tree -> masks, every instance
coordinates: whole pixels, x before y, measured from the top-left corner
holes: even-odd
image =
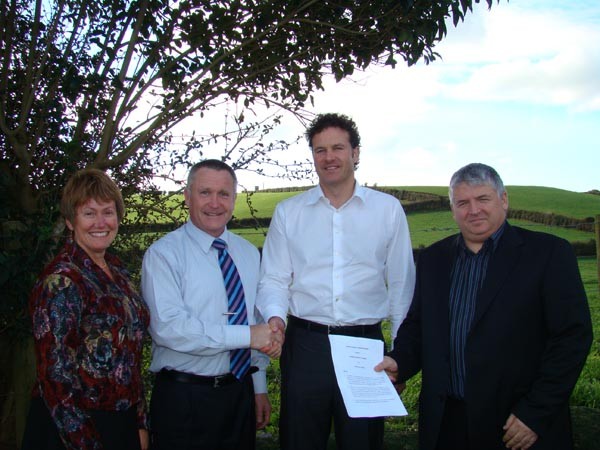
[[[278,123],[278,114],[272,115],[273,122],[249,121],[253,108],[262,105],[299,114],[315,90],[322,89],[323,75],[332,73],[338,81],[372,64],[394,66],[401,60],[410,65],[435,60],[434,45],[446,35],[446,19],[450,17],[456,26],[472,8],[473,0],[287,0],[93,0],[0,0],[0,197],[0,231],[3,239],[0,249],[0,290],[4,294],[0,308],[0,334],[13,336],[26,331],[24,304],[34,279],[56,247],[60,230],[56,205],[67,176],[80,167],[94,167],[110,171],[122,187],[126,199],[139,192],[152,192],[152,178],[158,167],[184,163],[189,152],[219,138],[226,138],[223,158],[239,169],[261,170],[261,165],[278,163],[268,156],[270,149],[287,145],[281,141],[264,145],[264,136]],[[232,129],[220,133],[210,130],[192,135],[179,152],[172,149],[173,127],[193,114],[202,118],[206,112],[228,101],[240,106],[233,116]],[[248,146],[242,143],[247,135],[261,136]],[[148,209],[151,199],[129,203]],[[493,0],[484,0],[490,8]]]

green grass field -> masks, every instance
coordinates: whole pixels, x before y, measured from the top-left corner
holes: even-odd
[[[600,214],[600,196],[596,195],[577,193],[553,188],[541,187],[507,186],[510,207],[522,210],[550,213],[576,218],[587,218]],[[415,212],[407,215],[413,248],[425,247],[438,240],[458,232],[456,224],[452,218],[450,211],[435,211],[431,212]],[[255,192],[248,195],[244,193],[238,194],[234,216],[241,219],[251,217],[249,203],[255,210],[255,217],[271,217],[277,203],[299,193],[297,192],[283,192],[279,193]],[[541,231],[553,234],[573,242],[586,242],[593,238],[593,233],[559,227],[547,226],[524,220],[511,220],[512,224],[537,231]],[[243,236],[258,247],[262,247],[267,228],[249,228],[234,231]],[[411,191],[431,193],[438,195],[447,195],[447,187],[424,187],[410,186],[397,188]]]
[[[600,213],[600,195],[580,193],[553,188],[530,186],[507,186],[510,208],[556,214],[576,218],[582,218],[593,217]],[[234,215],[238,218],[247,218],[251,217],[249,202],[255,210],[255,217],[271,217],[277,203],[291,196],[299,194],[296,192],[259,192],[238,193]],[[419,192],[430,193],[447,197],[448,188],[439,186],[399,186],[393,188]],[[177,194],[169,197],[168,204],[175,209],[183,204],[183,195]]]
[[[450,212],[439,212],[422,212],[412,213],[407,215],[413,249],[414,248],[426,247],[439,240],[458,232],[458,228],[455,223]],[[571,242],[586,242],[593,238],[593,233],[585,232],[577,230],[558,227],[553,227],[522,220],[510,220],[511,224],[536,231],[540,231],[553,234],[563,238]],[[232,229],[233,232],[242,236],[258,247],[262,247],[267,233],[268,229],[264,227],[257,227],[259,228]]]
[[[600,196],[591,194],[574,192],[555,188],[532,186],[507,186],[506,189],[508,193],[509,201],[509,207],[516,209],[556,214],[581,219],[594,216],[600,213]],[[444,196],[448,196],[448,187],[442,187],[406,186],[398,188],[413,191],[431,193]]]
[[[556,214],[574,218],[583,219],[600,214],[600,196],[544,187],[508,186],[510,208]],[[425,246],[458,231],[449,211],[437,211],[435,212],[418,212],[408,216],[414,248]],[[278,202],[299,193],[297,192],[260,192],[238,193],[233,217],[240,219],[252,218],[251,209],[254,209],[254,216],[260,218],[271,217]],[[591,238],[589,233],[555,227],[546,227],[523,221],[510,221],[515,224],[559,235],[570,241],[587,241]],[[401,186],[395,188],[412,191],[429,193],[446,196],[448,188],[437,186]],[[184,221],[186,215],[177,210],[183,205],[183,195],[173,195],[168,200],[168,206],[175,211],[170,215]],[[249,229],[239,232],[257,246],[261,246],[266,229]],[[163,222],[168,220],[155,215],[156,221]],[[132,212],[127,217],[134,218],[136,213]]]
[[[594,258],[579,258],[579,263],[580,271],[589,302],[595,339],[588,359],[578,383],[572,396],[572,404],[579,406],[583,406],[593,408],[600,409],[600,289],[598,281],[598,271],[597,260]]]
[[[506,186],[509,197],[509,207],[516,209],[556,214],[580,219],[594,216],[600,214],[600,196],[598,195],[580,193],[553,188],[532,186]],[[248,194],[253,208],[257,210],[256,217],[271,217],[276,204],[282,200],[298,193],[294,192],[272,193],[257,192]],[[430,193],[443,196],[448,196],[448,187],[414,186],[400,186],[394,188],[412,191]],[[248,196],[244,193],[239,193],[236,204],[235,216],[239,218],[250,217],[250,210],[246,203]]]

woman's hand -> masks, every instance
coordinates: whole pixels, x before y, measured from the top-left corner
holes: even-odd
[[[140,444],[141,450],[149,450],[150,440],[149,434],[148,430],[144,429],[139,429],[139,434]]]

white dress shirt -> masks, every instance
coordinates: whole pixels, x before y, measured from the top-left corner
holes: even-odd
[[[196,227],[190,220],[185,225],[166,235],[150,246],[144,256],[142,268],[142,294],[150,312],[150,325],[149,330],[153,340],[152,361],[149,369],[154,372],[167,368],[198,375],[213,376],[229,373],[229,350],[250,347],[250,327],[246,325],[228,325],[228,301],[218,259],[218,251],[211,246],[215,238]],[[229,252],[237,267],[244,289],[249,325],[263,321],[255,308],[256,293],[259,274],[260,257],[257,249],[244,239],[226,230],[220,237],[227,243]],[[252,365],[259,366],[259,372],[252,375],[256,394],[267,392],[265,369],[269,361],[267,356],[253,349],[252,354]]]
[[[278,204],[273,215],[263,250],[257,307],[266,319],[276,316],[285,319],[288,314],[326,325],[345,325],[374,324],[388,317],[392,324],[392,340],[412,301],[415,279],[415,269],[407,220],[399,201],[390,195],[357,185],[352,197],[338,209],[334,208],[318,186]]]

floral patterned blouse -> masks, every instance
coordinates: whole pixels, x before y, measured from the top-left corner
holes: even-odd
[[[100,449],[99,436],[86,410],[124,411],[134,406],[137,410],[139,428],[147,428],[147,411],[141,374],[142,347],[149,319],[149,315],[144,302],[131,284],[127,271],[117,257],[106,253],[105,258],[112,273],[114,281],[74,242],[67,242],[61,251],[40,275],[30,298],[30,312],[32,316],[37,368],[37,377],[33,392],[33,396],[41,396],[47,406],[67,449]]]

